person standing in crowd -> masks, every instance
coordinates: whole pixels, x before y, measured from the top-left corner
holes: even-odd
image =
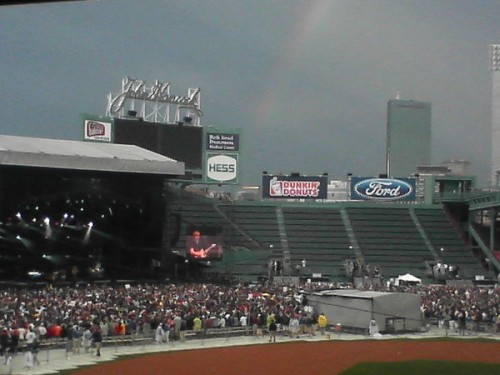
[[[266,317],[266,326],[269,331],[269,327],[271,323],[271,322],[275,322],[276,324],[275,315],[271,313]]]
[[[26,335],[25,336],[27,349],[31,352],[37,338],[32,325],[31,324],[28,328],[28,331]]]
[[[13,355],[17,354],[18,347],[19,343],[19,332],[16,326],[13,326],[11,330],[10,331],[10,354]]]
[[[314,336],[316,335],[314,329],[315,320],[314,320],[313,316],[309,313],[308,313],[305,319],[306,331],[307,332],[309,336]]]
[[[187,322],[184,316],[181,317],[181,322],[179,332],[180,341],[183,342],[185,341],[187,326]]]
[[[46,338],[47,334],[47,330],[44,324],[42,322],[38,327],[38,331],[39,337],[38,337],[40,341],[44,341]]]
[[[462,310],[459,315],[458,317],[459,333],[461,335],[465,335],[466,323],[466,318],[467,318],[465,310]]]
[[[100,357],[101,355],[102,341],[102,334],[99,326],[97,325],[93,328],[92,335],[92,341],[96,350],[96,356]]]
[[[87,327],[84,332],[82,336],[82,342],[84,349],[85,353],[89,353],[90,351],[91,346],[92,342],[92,332],[91,332],[89,327]]]
[[[0,336],[0,344],[1,356],[3,356],[7,354],[9,347],[10,342],[10,338],[9,331],[8,332],[7,328],[4,328]]]
[[[40,364],[40,363],[37,357],[39,352],[39,342],[38,338],[35,338],[31,348],[32,358],[33,366],[39,366]]]
[[[63,328],[64,336],[62,336],[66,338],[66,352],[67,360],[69,357],[69,353],[73,351],[73,329],[71,325],[70,326],[66,326],[66,324],[63,324],[62,326]]]
[[[182,319],[179,313],[177,311],[174,318],[174,330],[175,338],[176,340],[180,340],[180,331]]]
[[[33,356],[33,352],[36,339],[36,335],[34,331],[33,332],[33,328],[31,325],[28,327],[28,331],[25,336],[26,340],[26,349],[27,349],[25,353],[25,365],[28,370],[29,370],[33,367],[34,363]]]
[[[445,312],[443,318],[443,327],[445,330],[446,336],[448,336],[450,328],[450,316],[448,312]]]
[[[293,314],[290,319],[289,324],[289,329],[290,337],[293,338],[299,338],[300,324],[299,320],[295,314]]]
[[[272,319],[270,323],[268,328],[269,330],[269,342],[276,342],[277,326],[275,319]]]
[[[248,323],[248,319],[246,314],[242,314],[239,320],[239,325],[246,330],[247,330]]]
[[[82,341],[82,332],[79,326],[75,324],[73,327],[72,331],[73,341],[73,349],[72,347],[73,354],[79,354],[80,352],[81,345]]]
[[[169,343],[170,339],[170,326],[168,323],[168,321],[166,321],[162,323],[163,331],[163,340],[165,343]]]
[[[322,313],[318,316],[318,320],[317,321],[321,335],[325,335],[325,330],[328,324],[328,320],[324,313]]]
[[[158,344],[162,344],[163,342],[164,332],[163,327],[161,323],[159,323],[155,331],[155,342]]]
[[[196,316],[193,320],[193,329],[196,335],[198,335],[201,333],[202,329],[203,322],[199,316],[200,315],[196,315]]]

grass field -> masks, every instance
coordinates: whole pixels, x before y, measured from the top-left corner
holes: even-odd
[[[435,361],[422,360],[418,361],[392,362],[367,362],[358,364],[347,370],[340,373],[342,375],[422,375],[420,374],[437,375],[496,375],[500,374],[500,364],[472,363],[441,361]]]

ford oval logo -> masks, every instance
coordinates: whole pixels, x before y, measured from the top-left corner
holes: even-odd
[[[411,194],[413,189],[411,185],[404,181],[393,179],[368,179],[359,182],[353,186],[356,193],[364,198],[374,200],[396,200],[404,198]]]

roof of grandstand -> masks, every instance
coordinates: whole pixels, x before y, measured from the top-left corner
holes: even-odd
[[[134,145],[127,145],[104,143],[49,139],[0,135],[0,165],[35,167],[97,171],[154,174],[177,175],[184,175],[185,167],[183,163]]]

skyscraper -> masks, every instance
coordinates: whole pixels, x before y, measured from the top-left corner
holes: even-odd
[[[492,116],[491,123],[492,121],[491,142],[492,140],[491,149],[491,185],[499,186],[500,166],[500,45],[491,45],[490,48],[491,65],[492,75]]]
[[[386,153],[387,173],[388,177],[406,177],[414,173],[418,166],[430,165],[431,159],[431,103],[409,100],[391,99],[387,105],[387,128]]]

